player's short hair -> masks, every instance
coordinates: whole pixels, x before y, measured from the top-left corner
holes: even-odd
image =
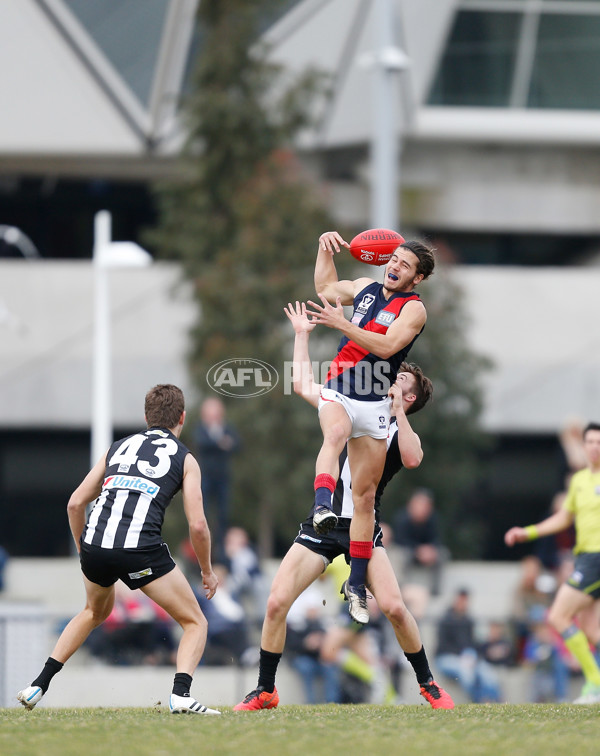
[[[400,246],[409,250],[418,258],[417,269],[417,274],[422,274],[425,281],[434,271],[435,263],[434,250],[421,241],[415,240],[411,241],[406,241]]]
[[[147,424],[149,428],[156,427],[171,429],[176,427],[185,408],[185,404],[183,392],[177,386],[170,384],[159,384],[150,389],[147,393],[145,399],[145,415]]]
[[[414,400],[405,412],[406,415],[412,414],[423,408],[428,401],[432,398],[433,392],[433,385],[430,379],[425,375],[420,367],[413,363],[403,362],[398,372],[404,372],[412,374],[415,379],[413,392],[416,396],[415,402]]]
[[[600,431],[600,423],[591,422],[586,425],[586,426],[583,431],[583,432],[582,436],[584,440],[588,431]]]

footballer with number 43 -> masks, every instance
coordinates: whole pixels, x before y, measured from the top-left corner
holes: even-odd
[[[388,394],[400,367],[425,325],[427,312],[414,288],[433,273],[435,262],[432,249],[420,241],[405,241],[401,235],[388,229],[371,229],[358,235],[348,244],[336,230],[320,235],[314,278],[320,303],[309,302],[307,312],[314,322],[339,331],[342,337],[321,392],[319,404],[319,418],[323,434],[323,443],[316,462],[315,494],[313,526],[317,533],[325,534],[335,527],[337,518],[332,509],[332,496],[339,475],[338,458],[347,442],[353,494],[354,513],[350,529],[351,573],[344,590],[351,616],[359,623],[367,623],[369,618],[366,603],[366,570],[373,546],[375,492],[383,471],[390,418],[390,399]],[[383,284],[365,276],[354,280],[339,280],[334,259],[344,246],[357,259],[372,265],[385,264]],[[353,316],[347,321],[343,305],[353,305]]]

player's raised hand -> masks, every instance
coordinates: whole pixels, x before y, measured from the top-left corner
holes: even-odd
[[[339,329],[347,323],[345,316],[343,307],[341,303],[341,297],[337,296],[335,307],[331,305],[323,295],[319,294],[322,304],[322,306],[310,300],[306,304],[314,309],[306,311],[307,315],[311,317],[312,321],[318,324],[322,324],[330,328]]]
[[[392,402],[391,406],[392,410],[392,415],[396,415],[404,411],[403,408],[403,396],[402,387],[398,378],[391,386],[388,392],[388,396],[391,398]]]
[[[349,249],[350,248],[350,244],[344,240],[338,232],[334,231],[330,231],[322,234],[319,238],[319,251],[328,251],[332,254],[340,252],[340,245]]]
[[[284,307],[284,311],[291,323],[296,333],[300,333],[304,332],[309,333],[315,328],[316,322],[308,318],[306,308],[306,304],[303,302],[296,301],[295,306],[288,302],[288,307]]]

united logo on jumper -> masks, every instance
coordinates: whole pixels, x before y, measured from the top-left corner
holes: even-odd
[[[131,490],[147,494],[150,496],[156,496],[160,490],[160,486],[143,478],[132,476],[117,475],[106,478],[103,485],[103,489],[120,489]]]

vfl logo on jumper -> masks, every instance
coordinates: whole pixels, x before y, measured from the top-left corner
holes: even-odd
[[[388,327],[394,322],[396,315],[392,312],[387,311],[385,310],[380,311],[375,320],[376,323],[384,326]]]
[[[362,318],[368,311],[369,308],[375,300],[375,296],[372,294],[365,294],[360,302],[357,307],[353,315],[351,323],[358,324]]]
[[[386,418],[383,416],[379,416],[379,428],[381,429],[385,429],[386,427]]]
[[[156,484],[139,477],[120,475],[116,475],[105,479],[102,489],[109,489],[132,490],[147,494],[150,496],[155,497],[160,490],[160,486]]]
[[[250,358],[232,358],[221,362],[215,365],[208,371],[206,380],[210,387],[216,392],[229,397],[244,398],[256,397],[269,392],[277,385],[279,378],[277,371],[269,364],[261,360]]]

